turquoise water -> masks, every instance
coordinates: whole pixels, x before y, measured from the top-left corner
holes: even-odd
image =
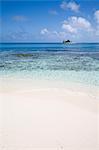
[[[6,43],[2,43],[4,44],[0,44],[0,77],[12,76],[12,77],[16,76],[32,78],[37,79],[44,79],[61,80],[75,82],[88,84],[95,85],[99,86],[99,44],[97,43],[78,43],[65,45],[60,43],[42,43],[44,44],[38,43],[33,43],[28,44],[24,43],[18,44],[20,43],[12,43],[8,44]]]

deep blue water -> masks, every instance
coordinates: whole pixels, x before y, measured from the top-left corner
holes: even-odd
[[[19,50],[28,51],[26,50],[30,51],[28,50],[33,51],[64,51],[79,52],[99,52],[99,43],[75,43],[69,44],[65,45],[67,44],[57,43],[0,43],[0,50],[14,50],[21,51]]]
[[[28,75],[29,76],[37,78],[39,77],[48,78],[46,79],[52,78],[59,79],[70,80],[78,82],[84,82],[90,84],[99,85],[99,43],[77,43],[69,44],[65,45],[60,43],[33,43],[27,43],[29,44],[24,43],[18,44],[20,43],[2,43],[4,44],[0,44],[0,76],[9,74],[12,75],[20,74],[20,75],[24,74],[24,76]]]

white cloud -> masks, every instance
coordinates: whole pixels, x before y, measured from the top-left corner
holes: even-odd
[[[91,28],[91,24],[86,18],[73,16],[69,18],[69,20],[73,26],[74,25],[76,27],[81,28],[90,29]]]
[[[62,41],[67,39],[71,39],[69,40],[78,42],[83,42],[88,41],[86,42],[95,41],[99,41],[99,29],[98,14],[98,10],[96,14],[96,12],[94,13],[95,19],[97,15],[97,18],[95,24],[96,25],[92,24],[91,23],[91,22],[87,19],[83,17],[81,17],[73,16],[69,17],[61,23],[60,22],[61,27],[60,30],[57,31],[53,30],[52,31],[47,29],[48,28],[45,28],[41,30],[42,38],[43,40],[56,41]]]
[[[98,24],[99,22],[99,10],[98,10],[96,11],[95,11],[94,15],[97,22]]]
[[[67,24],[63,23],[62,28],[63,29],[64,29],[68,32],[72,33],[76,33],[77,32],[76,28],[74,28],[69,24]]]
[[[90,30],[92,30],[91,23],[86,19],[82,17],[79,17],[74,16],[70,17],[66,20],[64,21],[62,25],[62,29],[66,30],[68,32],[72,33],[76,33],[80,30],[92,31]]]
[[[59,33],[57,31],[53,30],[54,31],[49,30],[46,28],[45,28],[41,30],[40,33],[42,36],[41,38],[47,40],[47,39],[50,40],[56,40],[56,42],[58,38],[59,40]]]
[[[46,28],[45,28],[41,30],[41,34],[44,35],[49,33],[48,29]]]
[[[53,31],[49,30],[46,28],[42,29],[40,33],[41,33],[43,39],[54,40],[62,40],[60,41],[67,39],[71,39],[69,40],[75,41],[80,39],[84,40],[82,39],[86,39],[88,38],[92,35],[93,38],[93,29],[91,24],[86,18],[74,16],[70,16],[72,17],[68,17],[68,19],[63,21],[61,28],[59,31],[55,31],[55,30]]]
[[[68,2],[63,1],[60,6],[63,10],[65,10],[69,9],[75,12],[78,12],[80,7],[80,5],[75,2],[75,1],[67,3]]]
[[[81,6],[74,2],[69,2],[67,6],[69,8],[73,11],[78,12],[80,7]]]
[[[46,28],[45,28],[41,30],[40,34],[43,35],[53,36],[54,35],[58,35],[57,31],[51,31]]]

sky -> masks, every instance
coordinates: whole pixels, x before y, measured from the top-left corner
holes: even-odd
[[[46,0],[0,0],[0,42],[60,42],[68,39],[74,42],[99,42],[99,0]]]

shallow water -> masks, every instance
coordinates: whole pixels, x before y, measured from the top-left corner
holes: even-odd
[[[65,45],[60,43],[44,43],[46,44],[36,43],[32,44],[32,43],[28,44],[24,43],[21,44],[17,43],[10,44],[4,43],[5,44],[0,44],[0,77],[12,76],[13,77],[18,76],[21,78],[25,77],[37,79],[45,79],[62,80],[66,82],[73,82],[84,83],[90,85],[95,85],[99,86],[99,44],[97,43],[83,43],[75,44],[77,43]]]

